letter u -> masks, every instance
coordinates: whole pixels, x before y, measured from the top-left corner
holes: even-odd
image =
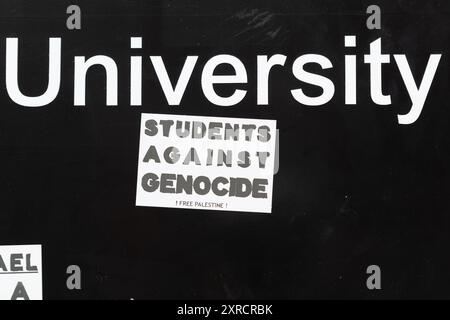
[[[46,91],[43,95],[35,97],[24,96],[21,92],[18,83],[18,38],[6,38],[6,86],[8,94],[13,101],[21,106],[30,107],[39,107],[47,105],[53,101],[57,96],[59,92],[61,79],[61,38],[49,38],[49,65],[48,86]]]

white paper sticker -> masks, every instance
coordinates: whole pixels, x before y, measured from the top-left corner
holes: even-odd
[[[268,120],[228,118],[194,116],[151,114],[142,114],[141,125],[136,202],[136,206],[196,209],[270,213],[272,205],[273,175],[275,162],[276,120]]]
[[[18,246],[0,246],[0,300],[42,300],[42,266],[41,245],[22,245]]]

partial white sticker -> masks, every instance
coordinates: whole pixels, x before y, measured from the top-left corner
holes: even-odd
[[[0,300],[42,300],[42,253],[41,245],[22,245],[18,246],[0,246]]]
[[[142,114],[141,125],[136,202],[137,206],[249,212],[271,213],[276,136],[276,120],[226,118],[177,115]]]

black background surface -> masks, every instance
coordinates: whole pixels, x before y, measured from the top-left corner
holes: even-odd
[[[407,298],[450,298],[450,232],[449,183],[450,140],[448,95],[449,87],[449,1],[332,1],[328,0],[228,1],[57,1],[1,0],[0,13],[0,74],[5,75],[5,37],[20,37],[20,86],[27,95],[40,95],[47,85],[48,37],[62,37],[63,63],[61,92],[55,101],[44,108],[24,108],[13,103],[7,95],[4,76],[0,77],[0,244],[43,244],[44,299],[145,299],[184,299]],[[276,119],[280,133],[280,170],[274,181],[273,211],[272,215],[134,207],[135,200],[140,116],[141,112],[251,118]],[[416,79],[421,78],[430,53],[444,53],[421,117],[413,125],[399,126],[396,114],[409,112],[411,103],[394,60],[384,68],[384,92],[392,95],[392,106],[377,106],[371,101],[368,66],[363,64],[363,56],[377,37],[382,37],[383,53],[406,53]],[[213,107],[201,92],[200,77],[203,64],[215,54],[235,54],[245,63],[249,75],[248,94],[244,101],[235,107]],[[180,107],[168,106],[149,59],[144,57],[143,107],[129,107],[129,56],[133,54],[162,55],[171,74],[178,74],[187,54],[201,56]],[[325,54],[335,67],[322,73],[334,81],[337,91],[332,101],[323,107],[306,107],[296,103],[289,91],[302,85],[290,74],[293,60],[304,53]],[[97,67],[88,74],[87,107],[73,107],[73,56],[99,54],[113,56],[119,67],[119,107],[105,107],[104,71]],[[270,86],[270,107],[256,106],[256,55],[282,53],[289,57],[285,68],[274,71]],[[358,106],[344,106],[344,54],[358,53]],[[83,274],[82,291],[66,290],[66,266],[77,263]],[[82,31],[66,30],[66,7],[74,3],[82,8]],[[366,290],[366,267],[372,264],[380,265],[382,272],[382,291]],[[366,7],[376,3],[382,8],[382,30],[371,31],[366,28]],[[143,50],[129,50],[129,36],[143,36]],[[358,48],[344,49],[344,35],[358,35]],[[273,14],[269,20],[255,23],[254,18],[265,11]],[[253,11],[251,16],[243,18],[241,13]],[[316,89],[304,85],[308,93]]]

